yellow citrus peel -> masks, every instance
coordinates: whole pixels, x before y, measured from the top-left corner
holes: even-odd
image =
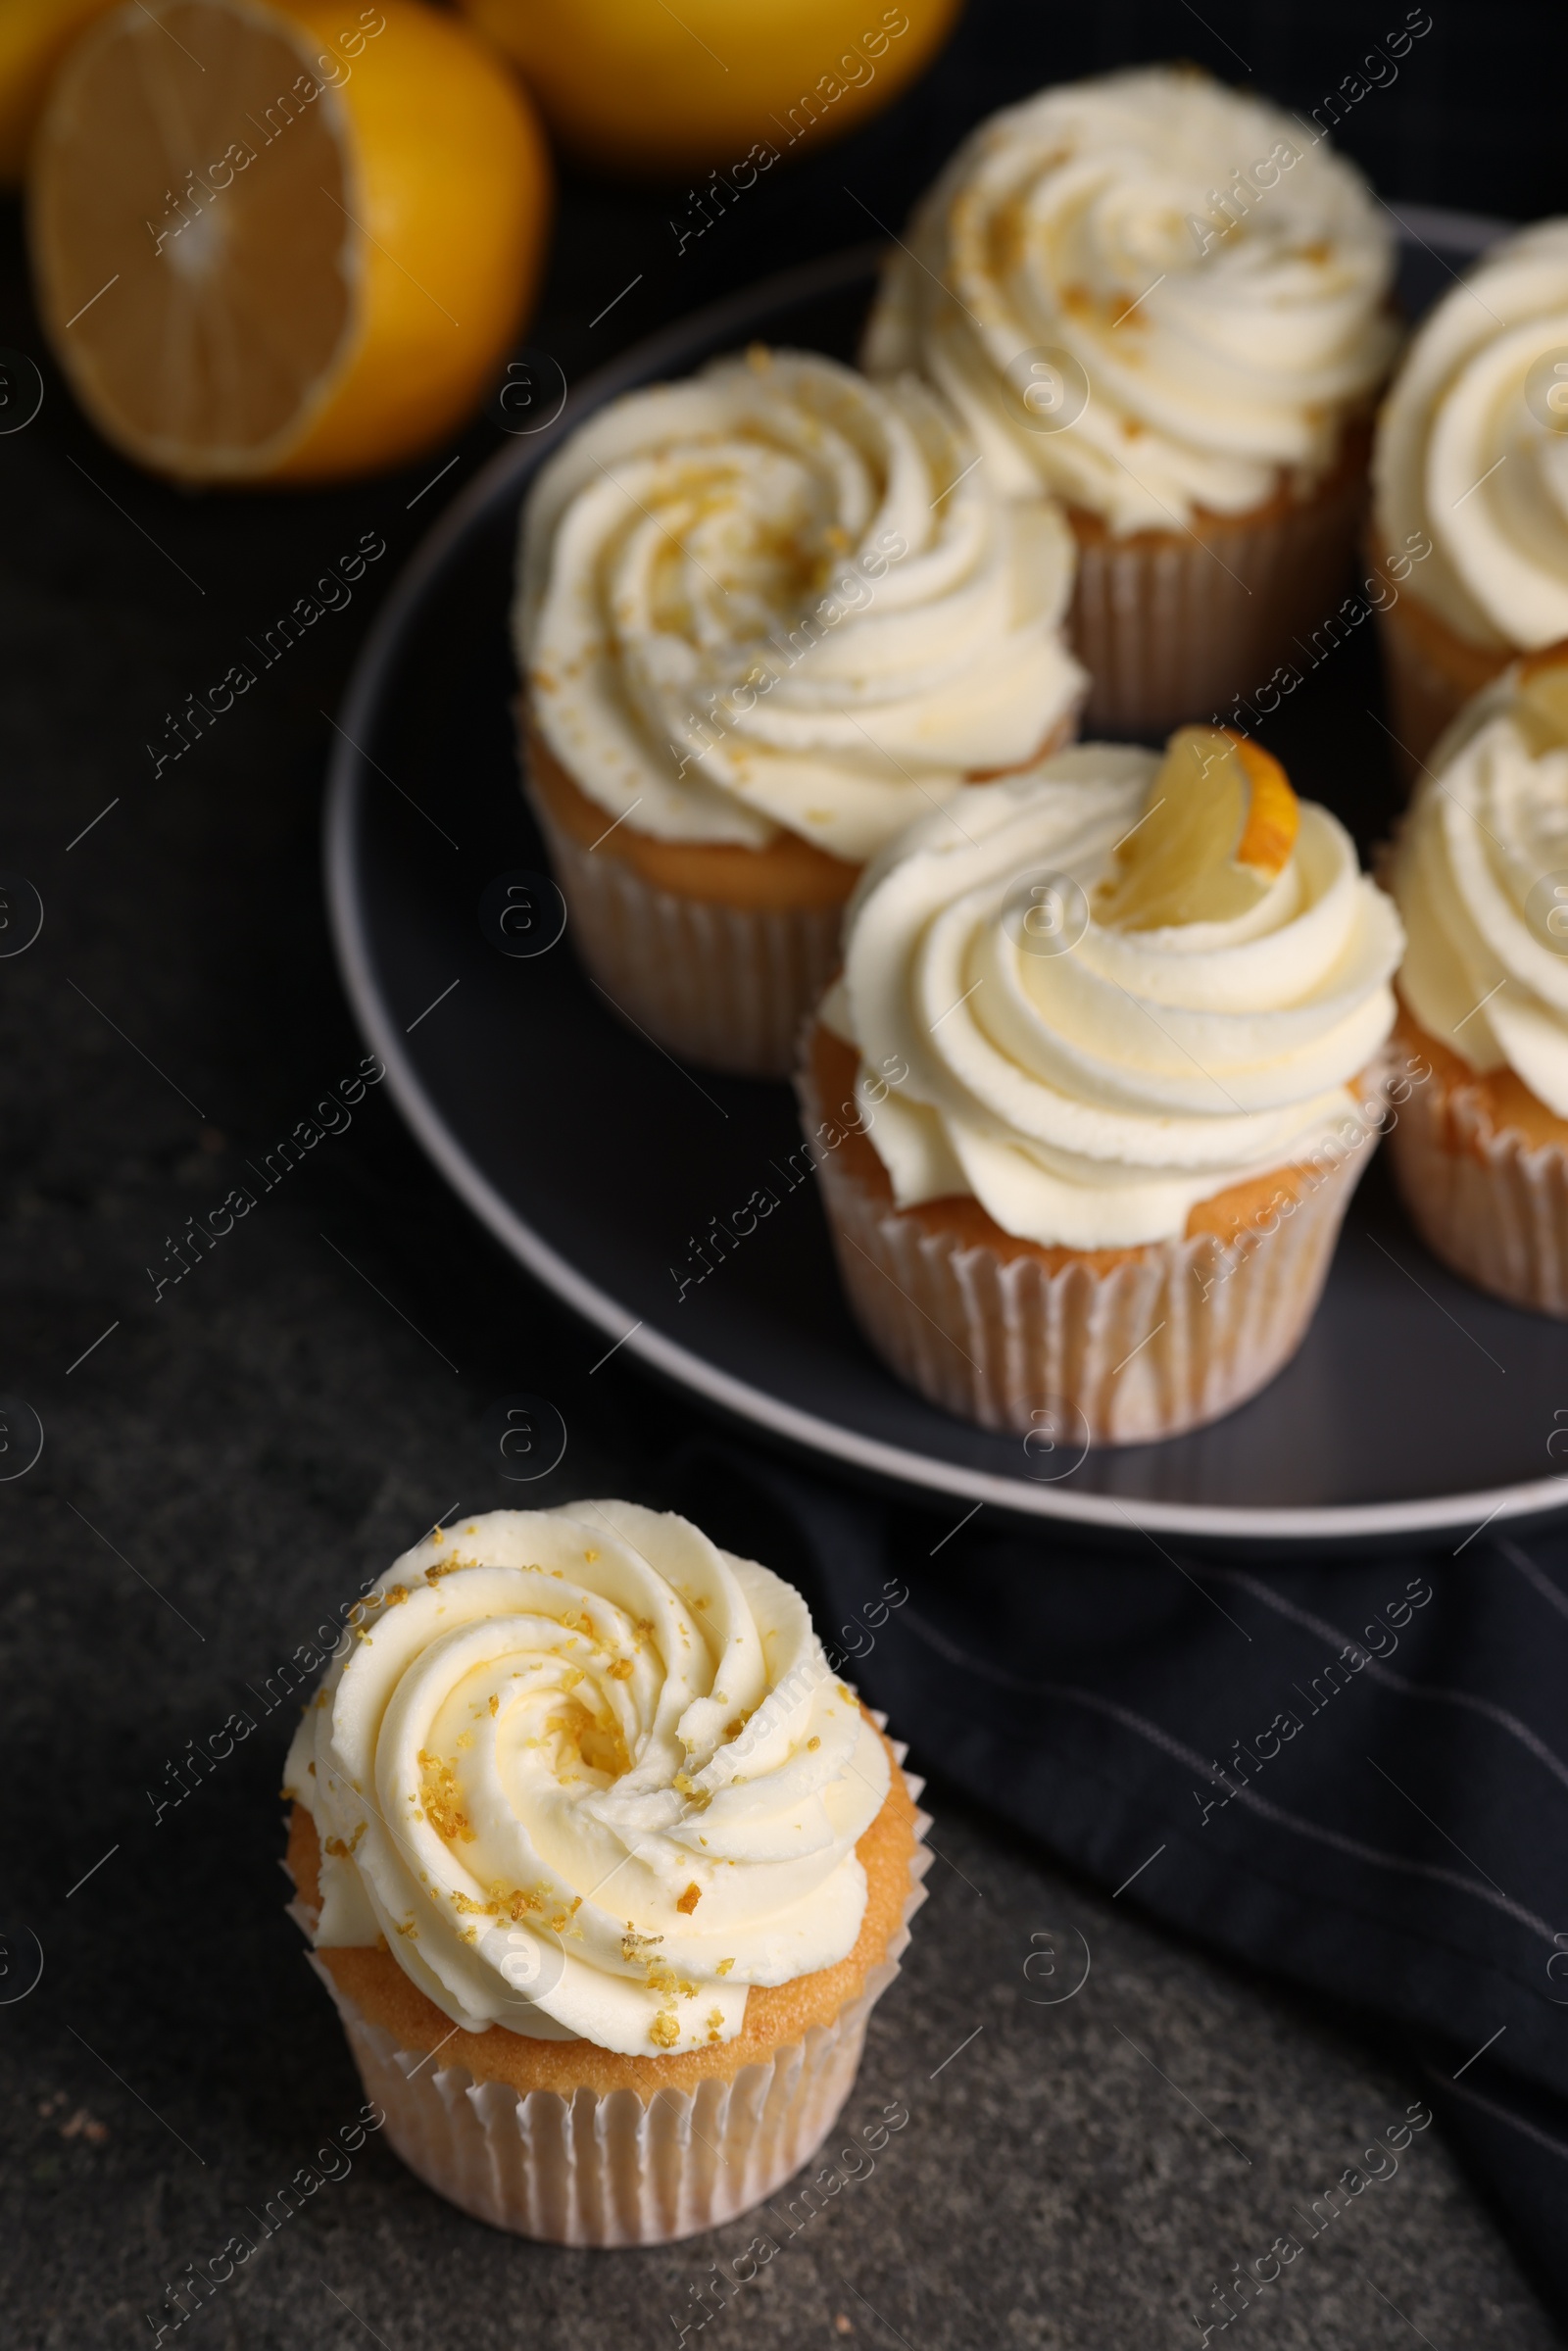
[[[93,17],[103,13],[115,0],[0,0],[0,186],[15,187],[22,182],[29,144],[55,69],[75,36]]]
[[[518,67],[556,133],[570,147],[617,174],[632,171],[664,174],[714,165],[707,182],[672,203],[674,237],[699,235],[738,201],[773,162],[848,129],[888,102],[927,64],[957,14],[957,0],[683,0],[673,9],[660,0],[459,0],[466,12]]]

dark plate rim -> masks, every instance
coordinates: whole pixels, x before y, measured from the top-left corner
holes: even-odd
[[[323,830],[324,886],[333,944],[348,999],[368,1042],[384,1063],[393,1098],[418,1142],[462,1200],[525,1268],[575,1312],[666,1379],[767,1436],[896,1486],[996,1506],[1017,1516],[1125,1533],[1128,1513],[1114,1498],[1003,1478],[866,1437],[777,1398],[648,1327],[534,1230],[481,1172],[426,1091],[377,984],[360,880],[357,842],[372,766],[357,745],[369,731],[403,633],[443,563],[467,531],[589,412],[617,394],[689,363],[693,348],[746,335],[766,312],[843,291],[873,269],[886,247],[867,242],[780,273],[689,317],[631,348],[579,385],[553,425],[494,457],[453,501],[399,573],[367,637],[349,682],[328,769]],[[1396,1502],[1274,1508],[1217,1506],[1141,1498],[1136,1509],[1139,1528],[1198,1540],[1292,1544],[1429,1534],[1539,1516],[1568,1507],[1562,1480],[1549,1478],[1500,1488]],[[1409,237],[1478,254],[1510,224],[1430,207],[1407,206],[1394,216]]]

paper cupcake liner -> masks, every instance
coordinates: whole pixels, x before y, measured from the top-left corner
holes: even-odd
[[[399,2048],[394,2035],[368,2020],[317,1959],[312,1961],[333,1995],[368,2096],[384,2109],[386,2136],[408,2167],[430,2188],[474,2218],[513,2233],[559,2244],[610,2247],[665,2243],[722,2225],[766,2199],[804,2164],[830,2131],[855,2083],[870,2010],[897,1975],[932,1854],[917,1840],[903,1924],[858,1996],[833,2019],[728,2079],[709,2078],[694,2090],[662,2089],[648,2100],[629,2086],[605,2094],[580,2086],[571,2098],[476,2078],[460,2063]],[[916,1810],[916,1837],[922,1841],[931,1820]],[[911,1798],[924,1783],[905,1773]]]
[[[569,936],[584,966],[623,1017],[681,1058],[733,1074],[766,1077],[788,1076],[802,1020],[839,966],[842,906],[744,908],[680,896],[659,888],[612,854],[589,851],[559,823],[539,793],[529,794],[567,907]]]
[[[1378,612],[1379,637],[1396,763],[1406,783],[1413,784],[1428,754],[1465,704],[1516,657],[1510,652],[1468,645],[1436,616],[1424,612],[1410,589],[1392,582],[1397,598]],[[1373,551],[1373,564],[1385,579],[1380,557]]]
[[[1074,514],[1079,545],[1077,580],[1068,627],[1070,642],[1093,679],[1083,725],[1086,733],[1162,733],[1181,721],[1220,718],[1239,699],[1265,688],[1278,664],[1300,662],[1296,636],[1308,634],[1338,600],[1359,533],[1366,498],[1364,465],[1348,461],[1305,501],[1260,511],[1255,519],[1205,519],[1195,531],[1150,532],[1119,540]]]
[[[1415,1226],[1432,1251],[1464,1279],[1510,1303],[1568,1319],[1568,1153],[1558,1144],[1531,1145],[1517,1130],[1495,1129],[1481,1102],[1462,1083],[1445,1090],[1437,1079],[1410,1096],[1390,1142],[1396,1186]]]
[[[1368,1141],[1300,1193],[1294,1210],[1270,1229],[1228,1242],[1206,1235],[1149,1244],[1102,1272],[1081,1254],[1054,1272],[1030,1253],[1009,1254],[934,1230],[876,1195],[829,1151],[818,1156],[818,1173],[843,1284],[864,1335],[893,1371],[941,1408],[985,1428],[1037,1437],[1047,1459],[1066,1473],[1075,1445],[1136,1444],[1171,1437],[1220,1417],[1259,1391],[1293,1356],[1316,1309],[1346,1208],[1374,1147]],[[809,1086],[802,1082],[808,1133],[818,1125]]]

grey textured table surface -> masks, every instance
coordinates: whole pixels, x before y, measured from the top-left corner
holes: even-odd
[[[172,1240],[359,1059],[328,955],[317,877],[318,792],[334,701],[368,612],[439,501],[416,498],[446,453],[400,479],[312,499],[192,501],[130,474],[84,429],[52,375],[38,422],[0,443],[1,864],[42,891],[43,935],[0,969],[0,1051],[7,1076],[0,1388],[26,1397],[47,1431],[38,1466],[0,1488],[0,1687],[10,1766],[0,1993],[0,2305],[18,2351],[146,2342],[166,2291],[278,2189],[360,2103],[346,2047],[280,1905],[280,1711],[175,1810],[156,1811],[173,1764],[372,1572],[440,1514],[515,1500],[484,1465],[482,1408],[508,1389],[548,1390],[567,1414],[568,1455],[537,1500],[610,1490],[656,1501],[686,1413],[616,1364],[493,1255],[424,1167],[377,1094],[184,1281],[154,1299]],[[712,2343],[1092,2346],[1198,2343],[1230,2267],[1294,2232],[1304,2249],[1239,2324],[1257,2346],[1549,2345],[1555,2334],[1434,2130],[1317,2236],[1301,2216],[1419,2092],[1330,2022],[1150,1927],[1135,1905],[1087,1890],[935,1789],[937,1860],[905,1971],[878,2010],[847,2125],[907,2112],[863,2177],[845,2181],[749,2284],[715,2288],[757,2226],[644,2254],[568,2254],[497,2236],[428,2195],[375,2138],[203,2307],[192,2336],[216,2347],[665,2344],[705,2334]],[[574,376],[600,353],[586,323],[612,277],[658,262],[652,313],[628,303],[621,338],[706,290],[660,263],[662,216],[580,193],[571,204],[542,336]],[[364,529],[389,542],[379,579],[323,621],[235,717],[155,775],[166,719]],[[0,256],[0,342],[44,358],[24,296],[14,215]],[[483,425],[463,440],[453,488],[495,442]]]

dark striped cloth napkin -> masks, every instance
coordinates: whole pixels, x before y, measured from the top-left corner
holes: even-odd
[[[1568,1527],[1519,1538],[1491,1529],[1467,1543],[1286,1564],[1206,1558],[1172,1538],[1113,1551],[977,1512],[888,1502],[727,1443],[701,1441],[677,1464],[690,1514],[722,1543],[767,1562],[799,1584],[850,1675],[912,1742],[915,1758],[1110,1889],[1125,1889],[1171,1926],[1361,2012],[1367,2030],[1419,2064],[1437,2116],[1558,2317],[1568,2321]]]

